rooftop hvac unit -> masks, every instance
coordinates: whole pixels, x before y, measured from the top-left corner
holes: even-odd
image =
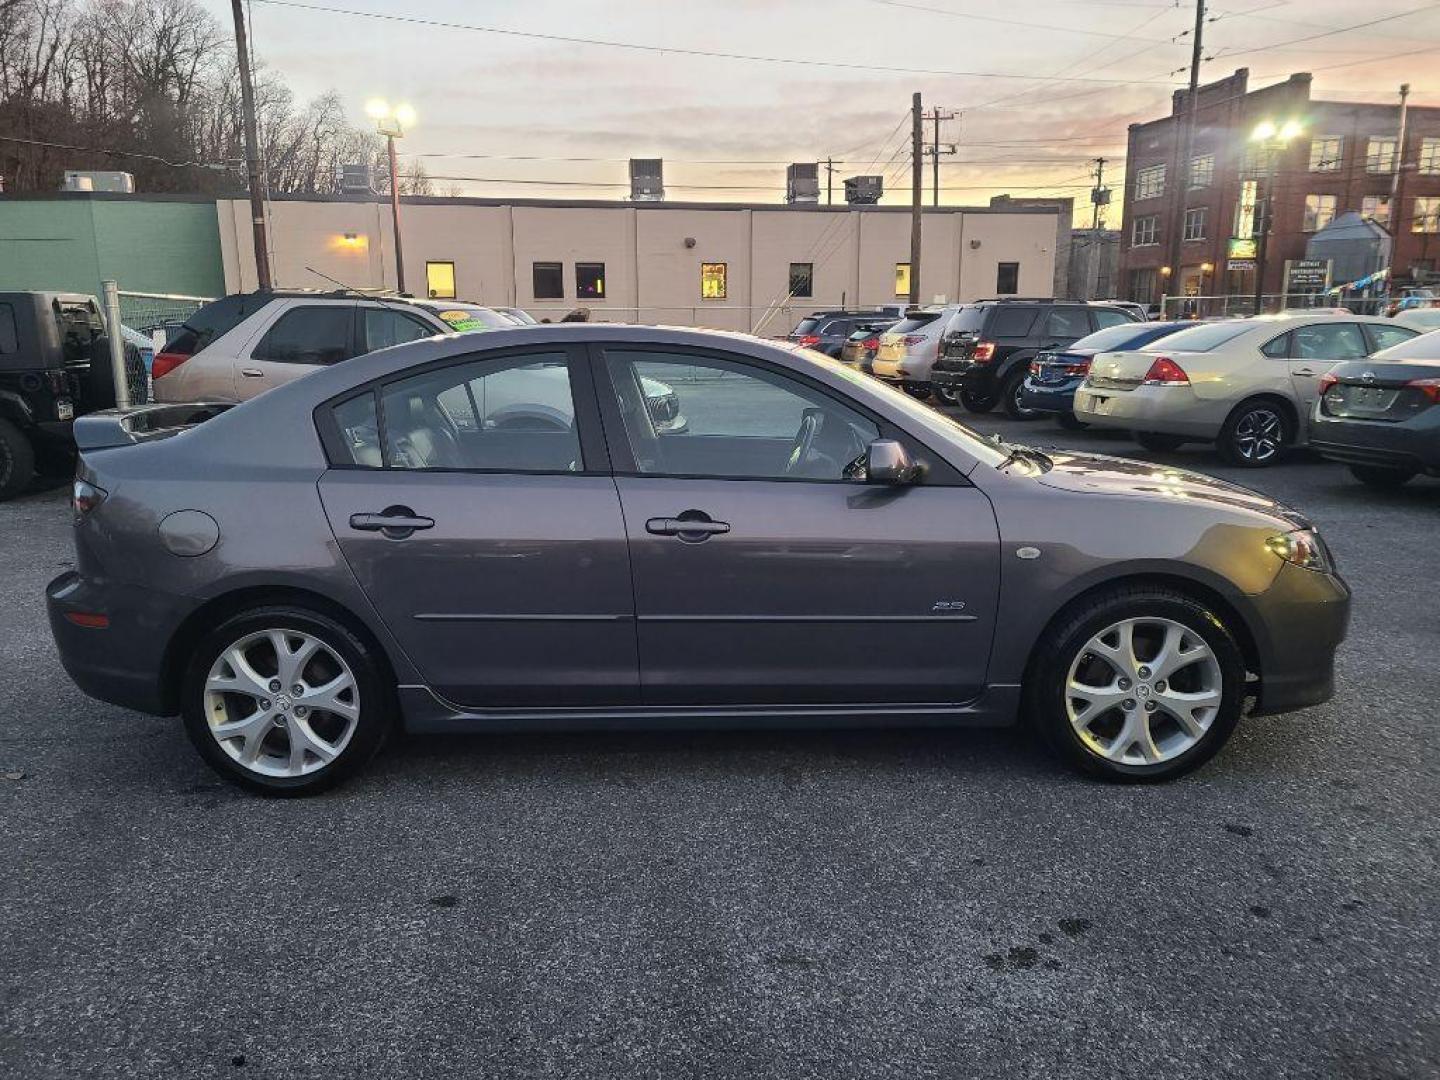
[[[631,201],[663,201],[665,197],[663,182],[663,159],[630,159]]]
[[[369,195],[375,193],[372,171],[369,165],[361,164],[343,164],[337,167],[337,182],[340,193],[347,195]]]
[[[865,205],[878,203],[883,195],[883,177],[879,175],[863,175],[848,178],[844,180],[845,198],[847,203]]]
[[[131,194],[135,192],[134,174],[118,171],[84,171],[66,170],[64,174],[60,190],[70,192],[105,192]]]
[[[799,203],[814,204],[819,202],[818,163],[795,163],[787,166],[786,181],[786,202],[792,204]]]

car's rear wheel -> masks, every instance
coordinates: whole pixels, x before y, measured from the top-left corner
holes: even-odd
[[[1417,471],[1404,469],[1362,465],[1351,465],[1349,470],[1356,479],[1369,486],[1385,489],[1393,489],[1402,486],[1417,475]]]
[[[929,401],[932,393],[929,385],[905,384],[904,388],[906,393],[917,400],[922,401]]]
[[[996,403],[996,397],[991,394],[986,394],[970,390],[961,390],[958,395],[961,405],[968,411],[975,414],[984,414],[990,412]]]
[[[954,406],[959,403],[959,396],[955,390],[947,387],[936,386],[935,390],[935,394],[938,400],[945,405]]]
[[[194,653],[182,686],[182,710],[187,734],[203,758],[223,777],[252,790],[275,795],[312,794],[333,786],[367,763],[382,743],[391,723],[393,692],[375,650],[345,626],[326,615],[300,607],[271,605],[233,616],[205,636]]]
[[[1132,432],[1135,441],[1143,448],[1149,451],[1163,453],[1172,452],[1184,445],[1185,440],[1179,436],[1150,432]]]
[[[0,501],[11,499],[26,490],[35,475],[35,458],[34,449],[23,431],[13,423],[0,418]]]
[[[1012,419],[1033,419],[1038,415],[1036,411],[1026,407],[1022,404],[1024,383],[1028,373],[1027,365],[1021,364],[1007,376],[1002,386],[1002,401],[1006,412]]]
[[[1222,458],[1229,464],[1240,467],[1264,467],[1278,462],[1293,438],[1294,425],[1286,411],[1279,405],[1266,399],[1244,403],[1235,409],[1222,427],[1217,442],[1217,447]]]
[[[1086,422],[1081,420],[1072,412],[1061,412],[1054,415],[1060,427],[1067,430],[1076,431],[1083,430],[1091,426]]]
[[[1163,588],[1120,587],[1094,598],[1055,623],[1038,643],[1027,687],[1027,712],[1052,747],[1071,765],[1093,775],[1119,782],[1155,782],[1179,776],[1203,764],[1221,748],[1239,720],[1244,700],[1245,666],[1238,646],[1218,615],[1196,599]]]

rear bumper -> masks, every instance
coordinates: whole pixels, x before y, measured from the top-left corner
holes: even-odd
[[[1433,421],[1426,415],[1400,423],[1349,419],[1329,419],[1321,415],[1312,420],[1309,445],[1325,458],[1353,465],[1367,465],[1435,474],[1440,471],[1440,415]]]
[[[46,588],[47,607],[51,630],[65,671],[82,691],[99,700],[154,715],[174,715],[175,708],[173,689],[163,684],[167,647],[180,623],[193,607],[193,601],[148,588],[118,583],[97,584],[72,571],[55,578]],[[71,613],[107,616],[109,625],[104,628],[80,626],[66,617]]]
[[[1252,624],[1260,665],[1260,686],[1254,715],[1267,715],[1291,711],[1322,703],[1334,694],[1334,655],[1347,634],[1352,596],[1348,587],[1338,575],[1317,573],[1286,563],[1269,590],[1253,599],[1256,621]]]
[[[1073,411],[1077,417],[1097,427],[1189,436],[1204,439],[1215,439],[1223,422],[1224,405],[1216,407],[1207,402],[1197,402],[1191,388],[1176,386],[1139,386],[1130,390],[1116,390],[1082,385],[1073,394]]]
[[[1077,378],[1058,385],[1047,386],[1036,383],[1028,377],[1023,385],[1020,404],[1024,407],[1037,411],[1053,413],[1072,413],[1073,409],[1075,392],[1082,380]]]
[[[945,360],[943,367],[937,364],[931,374],[931,379],[936,385],[950,390],[967,392],[976,395],[987,396],[998,392],[998,386],[994,369],[990,364],[980,365],[963,361]]]

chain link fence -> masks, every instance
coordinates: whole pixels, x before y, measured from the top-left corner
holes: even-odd
[[[178,328],[200,307],[215,298],[172,294],[147,293],[121,290],[119,294],[122,325],[151,339],[156,350],[160,350]]]
[[[1190,318],[1201,319],[1247,317],[1257,313],[1254,293],[1199,296],[1167,296],[1162,303],[1161,318],[1168,320]],[[1385,296],[1373,297],[1344,297],[1337,295],[1306,294],[1267,294],[1262,297],[1261,312],[1272,314],[1283,311],[1307,310],[1326,311],[1345,310],[1352,314],[1369,315],[1383,314],[1389,298]]]

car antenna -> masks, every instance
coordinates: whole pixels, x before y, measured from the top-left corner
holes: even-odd
[[[359,298],[370,299],[383,303],[393,302],[391,298],[378,294],[364,292],[307,265],[306,270],[340,287],[340,289]]]

